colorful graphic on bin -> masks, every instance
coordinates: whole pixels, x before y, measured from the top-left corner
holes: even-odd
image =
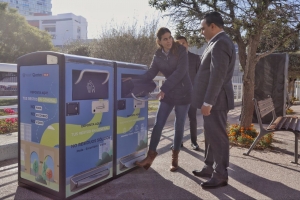
[[[118,105],[123,105],[118,107],[117,114],[117,153],[117,168],[117,174],[120,174],[136,166],[134,162],[142,160],[145,156],[147,149],[147,145],[148,139],[147,135],[148,117],[148,103],[145,101],[140,101],[136,100],[129,95],[123,96],[125,92],[122,92],[122,79],[129,77],[134,77],[134,75],[141,74],[145,73],[145,70],[130,69],[130,65],[128,68],[117,68],[117,95]]]
[[[20,149],[21,177],[30,181],[36,183],[53,190],[58,191],[59,189],[59,131],[58,126],[59,118],[59,114],[58,110],[59,106],[59,82],[58,84],[59,69],[58,65],[43,65],[39,66],[20,66],[20,97],[20,142]],[[44,138],[50,129],[53,134],[48,136],[46,141]],[[49,145],[52,141],[56,141],[54,145]],[[53,128],[52,124],[57,124],[57,127]]]
[[[70,196],[107,179],[113,177],[112,169],[113,147],[112,141],[113,131],[113,95],[113,81],[114,75],[113,67],[86,64],[66,63],[66,92],[65,96],[66,102],[66,161],[66,197]],[[50,138],[51,133],[48,134]],[[49,140],[45,138],[45,141]]]

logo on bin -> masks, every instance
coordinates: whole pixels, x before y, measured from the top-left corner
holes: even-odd
[[[90,79],[88,83],[87,82],[87,87],[88,93],[95,93],[95,87],[92,81]]]

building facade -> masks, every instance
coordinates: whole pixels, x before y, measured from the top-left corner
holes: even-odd
[[[30,25],[37,27],[38,29],[47,31],[52,37],[52,41],[53,45],[60,47],[73,40],[86,40],[87,38],[87,25],[88,25],[87,21],[84,17],[80,16],[77,16],[71,13],[65,13],[67,14],[62,14],[47,16],[26,16],[26,19]]]
[[[6,2],[10,8],[14,8],[17,9],[20,14],[24,16],[43,15],[51,15],[52,13],[51,11],[52,7],[51,0],[0,0],[0,2]]]

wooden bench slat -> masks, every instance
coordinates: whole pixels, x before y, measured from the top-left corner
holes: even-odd
[[[295,117],[287,117],[287,119],[281,129],[283,129],[287,130],[290,124]]]
[[[285,122],[287,118],[286,117],[282,117],[281,121],[279,122],[275,128],[276,129],[281,129],[281,128]]]
[[[294,130],[296,131],[300,131],[300,119],[299,121],[298,119],[297,124]]]
[[[288,130],[295,130],[295,129],[298,119],[299,118],[295,117],[291,120],[290,126],[289,124]]]
[[[259,105],[258,104],[259,109],[263,109],[275,104],[272,103],[274,102],[270,102],[266,103],[263,103]]]
[[[273,107],[274,104],[272,103],[268,104],[264,104],[261,106],[259,106],[259,109],[262,110],[267,109],[265,108]]]
[[[273,123],[269,125],[270,126],[266,129],[270,130],[274,130],[279,122],[281,121],[282,117],[283,116],[278,116],[280,117],[277,117]]]
[[[264,100],[261,100],[257,102],[258,106],[261,106],[265,104],[271,104],[269,103],[273,104],[272,98],[268,98]]]
[[[259,102],[258,107],[261,108],[268,107],[266,106],[271,105],[274,103],[272,102],[262,102],[264,103]]]
[[[272,111],[274,110],[274,106],[272,105],[268,105],[270,106],[263,108],[265,109],[260,109],[261,118],[262,118],[268,114]]]

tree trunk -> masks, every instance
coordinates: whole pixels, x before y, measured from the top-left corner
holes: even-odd
[[[243,86],[243,94],[241,115],[241,121],[240,123],[241,127],[245,127],[246,128],[250,127],[250,126],[252,122],[254,107],[253,100],[252,100],[254,96],[254,72],[253,75],[251,78],[244,77]],[[245,80],[246,79],[248,80]]]
[[[241,116],[240,121],[241,119],[240,126],[248,129],[251,125],[253,116],[254,107],[253,100],[254,96],[255,80],[255,67],[258,61],[257,58],[256,51],[258,44],[259,39],[255,36],[249,40],[251,41],[249,46],[248,47],[247,55],[247,59],[244,72],[243,81],[243,94],[242,103],[243,103],[242,107]]]

